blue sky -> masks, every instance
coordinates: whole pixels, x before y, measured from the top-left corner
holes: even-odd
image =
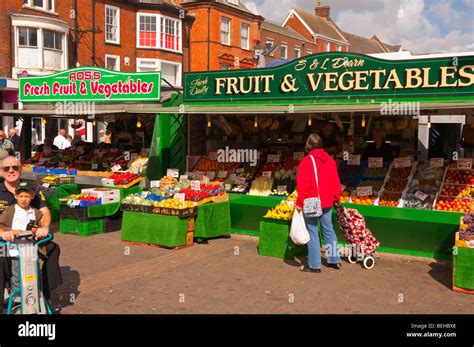
[[[385,42],[393,44],[401,44],[405,48],[418,53],[474,51],[474,0],[326,0],[320,2],[331,6],[331,16],[342,30],[367,37],[370,37],[375,34]],[[263,16],[271,20],[281,23],[290,8],[295,7],[313,12],[317,0],[244,0],[244,2],[255,2],[259,8]]]

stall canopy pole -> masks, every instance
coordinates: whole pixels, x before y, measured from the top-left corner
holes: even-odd
[[[31,158],[31,148],[32,126],[32,118],[30,117],[23,117],[23,121],[20,139],[20,144],[19,149],[20,153],[20,157],[22,161],[27,160]]]
[[[170,131],[169,133],[170,114],[160,114],[156,115],[152,141],[150,149],[147,171],[147,178],[150,180],[158,180],[166,174],[166,168],[168,167],[169,159],[169,147],[170,143],[169,138]]]

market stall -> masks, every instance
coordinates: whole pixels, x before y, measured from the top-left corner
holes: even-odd
[[[67,139],[52,142],[57,133],[53,133],[50,142],[44,142],[31,156],[31,152],[22,153],[22,179],[33,181],[39,185],[43,196],[52,212],[53,221],[60,220],[60,229],[62,233],[74,233],[84,236],[107,231],[121,230],[122,213],[120,209],[120,200],[141,190],[139,186],[146,172],[150,142],[146,137],[151,137],[151,130],[155,117],[146,115],[155,115],[162,109],[161,100],[161,72],[130,73],[111,71],[94,67],[84,67],[69,70],[47,76],[20,78],[20,98],[23,108],[17,112],[27,118],[34,115],[42,115],[42,123],[47,125],[62,120],[61,124],[72,124],[74,132],[73,142],[63,148],[55,148],[56,144]],[[91,138],[81,135],[81,129],[92,134]],[[77,120],[82,128],[75,125]]]
[[[298,161],[303,156],[305,138],[312,132],[324,132],[327,122],[332,124],[339,149],[334,155],[338,162],[343,191],[342,203],[357,209],[366,217],[368,225],[382,245],[382,251],[448,259],[461,213],[470,211],[471,160],[460,145],[460,127],[472,124],[474,78],[472,54],[447,55],[431,58],[391,61],[356,54],[324,53],[300,59],[278,67],[268,69],[202,72],[185,74],[185,90],[183,99],[174,101],[180,108],[179,118],[187,116],[188,146],[186,167],[180,167],[181,173],[198,180],[204,179],[221,181],[229,192],[232,232],[263,236],[273,228],[266,225],[273,222],[286,227],[290,223],[280,218],[264,218],[268,211],[274,208],[294,190]],[[368,145],[375,142],[374,132],[384,131],[384,142],[390,145],[391,157],[388,161],[381,155],[365,157]],[[453,142],[446,141],[446,148],[430,148],[427,144],[434,133],[443,130],[449,135],[450,127],[441,128],[445,124],[453,124]]]

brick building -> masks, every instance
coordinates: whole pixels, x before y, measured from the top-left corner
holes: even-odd
[[[18,107],[18,77],[22,75],[37,76],[46,75],[78,66],[94,66],[123,71],[142,71],[161,70],[163,80],[163,89],[182,88],[182,74],[189,68],[189,35],[192,18],[186,15],[186,11],[179,7],[171,0],[1,0],[0,5],[0,81],[0,101],[3,109],[13,109]],[[3,117],[3,128],[18,127],[19,118]],[[39,119],[33,119],[34,124],[38,124]]]
[[[220,70],[227,69],[256,68],[256,61],[254,57],[254,49],[260,42],[260,26],[264,18],[250,10],[239,0],[194,1],[184,0],[178,1],[183,8],[187,10],[189,15],[193,16],[195,20],[191,29],[191,50],[190,55],[191,63],[190,71]]]
[[[348,51],[349,43],[343,34],[342,30],[337,26],[330,16],[330,7],[326,5],[322,6],[318,0],[314,14],[300,9],[292,8],[288,14],[282,25],[282,26],[291,28],[309,40],[315,43],[318,47],[317,53],[318,52],[340,51],[344,52]]]
[[[261,28],[261,39],[262,45],[266,45],[267,49],[275,48],[272,53],[266,56],[266,64],[273,60],[291,60],[299,58],[306,55],[310,55],[316,53],[318,50],[317,44],[300,34],[290,27],[283,27],[268,21],[263,21]]]
[[[59,1],[51,0],[4,0],[1,5],[5,9],[0,16],[0,60],[8,63],[0,65],[0,76],[15,79],[25,71],[30,75],[43,75],[73,67],[77,65],[106,67],[114,70],[129,71],[147,70],[153,68],[161,69],[174,85],[180,86],[182,71],[187,69],[187,60],[189,45],[188,35],[190,23],[184,10],[174,5],[171,0],[98,0],[94,1],[68,0]],[[73,15],[77,8],[77,22]]]
[[[400,45],[393,46],[383,42],[375,35],[371,39],[367,38],[357,35],[344,32],[344,35],[349,43],[349,52],[364,54],[379,53],[385,53],[396,52],[402,49]]]

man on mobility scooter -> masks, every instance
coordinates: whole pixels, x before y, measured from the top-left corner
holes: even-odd
[[[29,196],[28,208],[19,206],[26,203],[17,202],[17,189],[22,192],[23,183],[20,183],[21,165],[16,158],[11,156],[4,159],[0,168],[0,172],[5,181],[0,184],[0,207],[7,207],[0,216],[0,222],[4,228],[20,230],[24,230],[33,228],[33,224],[41,223],[36,231],[35,236],[37,240],[42,239],[39,255],[43,261],[42,272],[42,291],[46,299],[49,300],[51,290],[62,284],[62,279],[59,264],[59,246],[50,240],[52,236],[49,232],[49,226],[51,222],[51,217],[50,212],[46,205],[31,187],[25,188],[29,193],[21,195]],[[10,257],[3,246],[0,256],[0,313],[3,308],[3,295],[6,282],[13,275],[11,280],[12,286],[18,285],[17,278],[18,263],[10,256]],[[0,241],[7,241],[12,242],[15,238],[14,232],[1,230],[0,235]],[[53,311],[58,312],[61,307],[53,304]]]

